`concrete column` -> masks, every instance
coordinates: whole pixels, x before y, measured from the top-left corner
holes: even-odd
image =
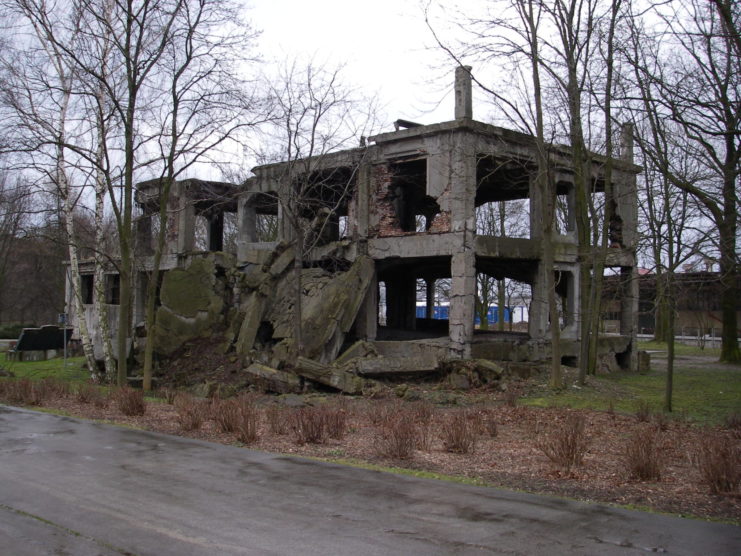
[[[151,220],[153,218],[158,218],[158,215],[154,215],[144,212],[146,213],[139,217],[135,221],[135,233],[136,237],[135,242],[137,253],[139,255],[151,255],[153,252],[153,244]]]
[[[356,217],[357,221],[356,226],[357,234],[357,238],[364,239],[368,237],[370,209],[370,198],[371,194],[370,177],[371,170],[369,164],[362,164],[358,170],[356,204]]]
[[[628,249],[635,250],[637,242],[637,190],[635,174],[626,172],[616,173],[613,187],[616,205],[615,210],[622,233],[622,246]],[[621,158],[627,162],[633,163],[633,125],[628,123],[623,125],[621,129]]]
[[[425,318],[430,319],[434,319],[435,289],[435,279],[425,279],[426,289],[426,305]]]
[[[371,341],[376,339],[378,323],[378,283],[377,276],[375,272],[373,277],[369,284],[367,293],[359,309],[356,321],[356,333],[358,338]]]
[[[452,255],[451,260],[451,287],[449,317],[449,349],[451,357],[458,358],[470,358],[471,343],[473,339],[475,308],[475,253],[473,249],[464,249],[460,252]]]
[[[451,138],[452,153],[450,170],[451,212],[451,230],[454,234],[455,250],[451,258],[451,292],[449,316],[449,349],[451,357],[462,358],[469,358],[474,329],[475,299],[475,209],[476,175],[475,137],[465,132],[460,132]]]
[[[638,368],[637,355],[638,308],[639,306],[639,285],[638,274],[635,267],[621,267],[621,285],[622,287],[620,325],[620,335],[631,337],[631,343],[627,359],[629,359],[623,363],[628,365],[629,369],[636,372]]]
[[[174,188],[177,192],[174,200],[177,210],[172,221],[177,222],[173,241],[175,248],[172,252],[177,253],[184,253],[193,250],[195,241],[195,206],[187,199],[186,190],[182,183],[178,182]]]
[[[539,188],[534,174],[531,174],[529,182],[529,207],[530,229],[529,238],[536,239],[543,237],[543,228],[544,224],[543,220],[544,208],[542,194]]]
[[[534,280],[531,289],[531,300],[529,310],[528,332],[531,338],[536,339],[541,339],[545,338],[548,328],[548,292],[546,286],[546,280],[545,271],[552,272],[552,269],[544,269],[543,261],[539,261]]]
[[[457,66],[455,73],[455,82],[454,86],[455,94],[455,119],[459,119],[463,118],[472,119],[472,91],[471,66]]]

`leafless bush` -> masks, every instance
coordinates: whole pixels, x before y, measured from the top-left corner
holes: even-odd
[[[737,411],[731,411],[725,418],[725,424],[727,428],[731,430],[732,434],[735,439],[741,439],[741,412]]]
[[[659,480],[661,463],[660,452],[658,444],[656,431],[651,428],[645,427],[635,431],[633,435],[629,438],[625,447],[625,464],[631,478],[642,480]]]
[[[417,449],[428,453],[432,447],[432,424],[435,408],[430,402],[422,402],[415,402],[409,406],[408,411],[409,416],[417,426]]]
[[[86,404],[92,402],[93,398],[99,393],[98,388],[94,385],[90,383],[82,383],[77,386],[75,394],[75,399],[80,403]]]
[[[657,429],[663,432],[668,430],[670,422],[670,420],[667,414],[660,411],[658,411],[653,414],[653,420],[656,425]]]
[[[206,418],[207,414],[207,401],[199,400],[188,394],[179,394],[174,401],[174,407],[177,413],[177,420],[181,428],[186,431],[198,430],[201,426]]]
[[[288,411],[284,407],[277,405],[270,405],[265,409],[265,414],[269,430],[272,434],[281,435],[285,435],[288,433],[289,427]]]
[[[240,410],[240,401],[234,398],[225,400],[215,398],[211,400],[210,413],[211,418],[216,424],[218,429],[224,433],[230,433],[235,432],[239,425],[241,417]]]
[[[400,411],[402,411],[403,404],[404,403],[397,399],[370,404],[368,407],[367,414],[370,421],[374,426],[384,426],[389,421],[393,421]]]
[[[506,406],[511,407],[516,407],[517,403],[520,396],[518,389],[510,387],[504,393],[504,401]]]
[[[239,441],[245,444],[251,444],[258,440],[259,436],[260,412],[259,408],[255,405],[253,397],[248,396],[241,396],[237,398],[238,412],[238,424],[235,432]]]
[[[498,429],[494,412],[490,410],[483,410],[479,412],[479,419],[478,421],[480,434],[488,435],[491,438],[495,438],[498,434]]]
[[[441,433],[444,449],[449,452],[464,454],[473,452],[475,447],[478,432],[480,428],[478,421],[470,418],[473,416],[479,416],[477,412],[464,411],[449,413],[442,423]]]
[[[170,388],[164,388],[159,391],[160,397],[164,399],[168,405],[173,405],[174,403],[178,393],[176,389]]]
[[[651,419],[652,411],[650,405],[646,400],[639,400],[636,404],[636,417],[639,422],[647,422]]]
[[[291,415],[291,429],[294,435],[294,439],[297,444],[302,445],[308,443],[323,443],[326,433],[324,412],[321,408],[315,407],[305,407],[294,410]]]
[[[146,410],[146,405],[144,399],[143,391],[133,389],[129,387],[123,387],[116,390],[113,397],[119,410],[126,416],[137,416],[144,415]]]
[[[573,467],[581,464],[588,448],[589,442],[585,430],[585,420],[583,416],[578,414],[569,414],[564,420],[551,426],[551,430],[543,434],[538,440],[537,447],[553,462],[568,471]]]
[[[347,413],[345,408],[341,405],[337,407],[324,407],[323,409],[326,433],[329,438],[338,439],[338,440],[344,438],[347,430]]]
[[[42,385],[29,379],[23,378],[24,379],[2,381],[4,388],[4,397],[7,402],[11,404],[24,405],[41,405],[45,397],[45,390]]]
[[[69,382],[50,377],[47,377],[42,380],[47,397],[52,397],[65,398],[69,396],[70,392],[70,386]]]
[[[704,482],[709,488],[711,493],[730,493],[737,490],[741,481],[741,449],[728,438],[718,435],[705,438],[698,447],[694,456],[694,462],[700,473]]]
[[[397,459],[407,459],[413,456],[415,447],[419,445],[419,430],[417,425],[407,412],[400,412],[393,416],[387,416],[383,424],[378,426],[376,432],[374,442],[376,449],[381,456]]]

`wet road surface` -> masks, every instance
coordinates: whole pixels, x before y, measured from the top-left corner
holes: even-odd
[[[208,555],[212,554],[315,555],[561,554],[731,554],[741,554],[741,527],[610,508],[606,506],[381,473],[49,415],[0,405],[0,556],[51,555]]]

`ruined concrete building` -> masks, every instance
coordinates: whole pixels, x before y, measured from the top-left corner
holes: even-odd
[[[550,147],[551,174],[562,216],[553,230],[555,265],[547,268],[541,260],[544,230],[543,199],[536,187],[535,140],[530,136],[473,120],[470,68],[458,67],[455,78],[455,120],[424,126],[399,119],[394,131],[367,138],[358,148],[253,168],[254,176],[239,185],[191,180],[176,183],[168,203],[169,216],[156,330],[153,335],[158,355],[171,356],[185,343],[203,337],[241,358],[245,372],[282,391],[293,388],[301,377],[357,392],[363,377],[436,368],[442,361],[471,358],[493,360],[504,366],[532,367],[550,358],[546,276],[554,272],[562,309],[561,352],[565,365],[577,362],[580,302],[573,174],[570,149],[559,145]],[[621,277],[619,333],[599,338],[600,359],[605,366],[635,368],[637,297],[635,275],[636,215],[635,178],[639,168],[632,163],[630,142],[626,136],[621,159],[614,161],[612,198],[602,200],[613,207],[608,263]],[[530,286],[527,332],[500,332],[475,329],[476,273],[519,281]],[[137,223],[140,292],[149,278],[159,202],[157,182],[147,182],[138,186],[137,199],[142,214]],[[489,202],[526,202],[529,233],[488,235],[477,222],[477,211]],[[604,195],[603,156],[591,155],[591,178],[594,195]],[[447,287],[448,319],[434,319],[433,311],[442,282]],[[134,325],[143,320],[143,294],[138,294]],[[425,318],[417,317],[417,300],[426,297]],[[110,323],[115,328],[116,306],[111,304]],[[298,287],[301,292],[299,311],[296,306]]]

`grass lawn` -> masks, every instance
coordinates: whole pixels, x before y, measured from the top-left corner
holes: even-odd
[[[12,372],[16,378],[41,379],[49,377],[55,378],[73,383],[87,382],[90,378],[88,373],[84,366],[84,357],[74,357],[68,358],[65,366],[63,358],[57,358],[44,361],[26,361],[22,362],[10,361],[0,361],[0,367]]]
[[[673,414],[705,424],[720,424],[730,412],[741,412],[741,366],[723,365],[715,363],[719,350],[701,350],[695,346],[679,346],[675,363],[673,387]],[[541,391],[521,401],[527,405],[547,407],[551,406],[607,410],[612,406],[614,410],[624,413],[634,413],[640,401],[647,403],[655,411],[662,411],[666,380],[665,363],[666,353],[654,353],[652,357],[652,370],[645,374],[621,372],[589,378],[586,386],[582,388],[573,386],[561,392]],[[647,343],[641,345],[641,349],[666,351],[666,344]],[[693,360],[696,355],[708,356],[714,363],[709,364],[701,358]]]

